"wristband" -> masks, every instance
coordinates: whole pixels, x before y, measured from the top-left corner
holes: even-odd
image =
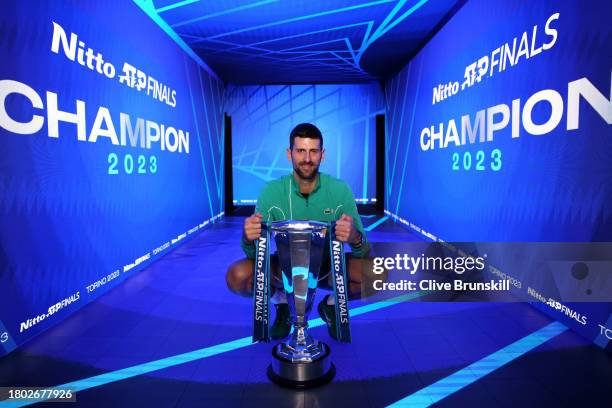
[[[362,233],[358,231],[359,235],[359,240],[357,244],[351,244],[352,246],[356,248],[360,248],[363,244],[363,235]]]

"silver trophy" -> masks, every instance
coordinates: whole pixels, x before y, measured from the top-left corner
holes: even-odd
[[[280,343],[273,348],[273,361],[268,368],[268,376],[274,382],[280,385],[297,388],[307,388],[323,384],[331,380],[335,374],[335,368],[329,357],[330,353],[329,346],[313,338],[308,332],[308,317],[314,301],[329,224],[315,221],[283,221],[270,223],[270,233],[276,244],[283,284],[287,297],[294,331],[287,341]]]

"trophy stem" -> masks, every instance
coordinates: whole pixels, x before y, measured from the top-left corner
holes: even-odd
[[[294,329],[295,344],[298,346],[307,346],[308,335],[307,331],[308,327],[308,323],[303,316],[297,316],[293,323]]]
[[[297,325],[295,325],[296,341],[297,344],[302,346],[307,344],[306,343],[306,327]]]

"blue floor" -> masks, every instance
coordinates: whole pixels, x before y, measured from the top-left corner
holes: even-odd
[[[271,344],[251,345],[248,340],[252,330],[252,301],[232,295],[226,288],[224,274],[229,263],[243,256],[238,245],[243,218],[226,217],[222,222],[214,225],[61,323],[0,360],[0,386],[55,386],[70,383],[78,390],[76,406],[210,406],[337,407],[426,406],[435,403],[439,406],[583,406],[590,401],[605,401],[612,379],[612,367],[610,356],[529,306],[521,303],[456,303],[390,302],[374,306],[370,303],[351,302],[353,343],[349,345],[335,342],[321,324],[311,330],[314,336],[330,345],[338,374],[331,384],[308,391],[287,390],[270,383],[264,372],[270,360]],[[374,227],[368,234],[372,242],[415,241],[419,239],[389,220],[376,224],[382,217],[368,217],[363,222]],[[314,327],[318,317],[315,312],[311,317]]]

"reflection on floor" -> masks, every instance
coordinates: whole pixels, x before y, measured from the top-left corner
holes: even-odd
[[[251,299],[234,296],[227,290],[224,277],[228,263],[243,256],[237,244],[241,233],[242,218],[227,218],[206,230],[52,329],[0,360],[0,386],[54,386],[110,373],[96,386],[89,385],[77,395],[78,406],[235,406],[380,407],[399,401],[457,372],[463,368],[550,324],[551,320],[528,305],[519,303],[449,303],[403,302],[355,316],[352,320],[353,344],[336,343],[322,326],[311,329],[315,337],[330,344],[338,374],[332,384],[316,389],[301,392],[283,389],[269,382],[264,372],[271,359],[269,344],[229,343],[243,346],[238,348],[228,347],[225,343],[251,336]],[[607,401],[612,375],[611,356],[567,329],[514,360],[440,400],[440,406],[583,406],[590,401]],[[404,229],[387,220],[367,233],[373,242],[419,240]],[[186,359],[166,358],[201,349],[209,350]],[[148,367],[145,374],[137,375],[139,371],[115,372],[133,366]],[[379,221],[381,216],[364,218],[364,224],[371,225]],[[351,302],[351,309],[362,307],[365,303]],[[429,405],[426,398],[419,405]]]

